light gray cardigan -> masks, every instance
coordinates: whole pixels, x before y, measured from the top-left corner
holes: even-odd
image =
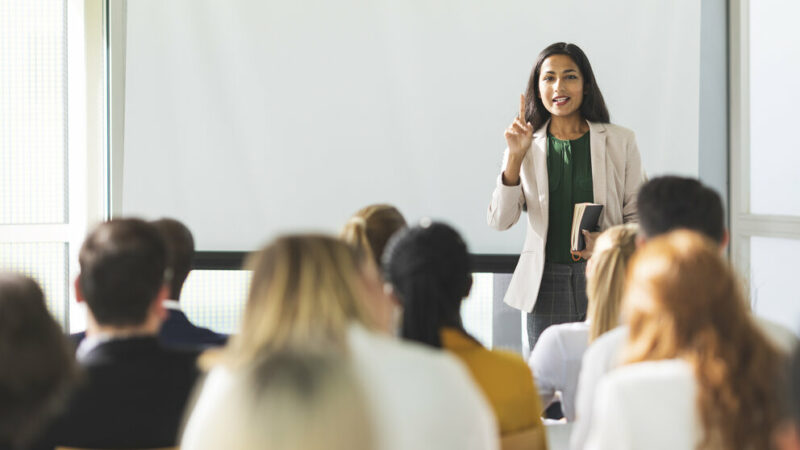
[[[517,222],[523,210],[523,205],[527,205],[527,229],[525,243],[504,300],[508,305],[527,312],[532,312],[537,298],[544,266],[545,242],[548,228],[549,192],[546,151],[548,122],[534,133],[532,143],[523,160],[520,173],[521,183],[515,186],[507,186],[502,183],[502,173],[498,178],[488,210],[487,219],[489,226],[499,230],[506,230]],[[614,225],[637,221],[636,195],[645,177],[633,131],[616,125],[589,122],[594,203],[605,205],[600,220],[600,229],[604,230]],[[503,169],[509,153],[506,148],[503,164]]]

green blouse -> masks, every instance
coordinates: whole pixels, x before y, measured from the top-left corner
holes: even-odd
[[[570,252],[570,235],[572,224],[574,205],[583,202],[593,202],[593,187],[590,145],[590,134],[588,132],[576,140],[559,140],[548,133],[547,150],[547,166],[549,182],[549,223],[545,251],[545,258],[547,262],[568,264],[573,263]]]

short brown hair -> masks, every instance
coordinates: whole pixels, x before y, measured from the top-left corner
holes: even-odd
[[[158,220],[151,222],[158,230],[164,239],[168,250],[167,260],[171,275],[169,283],[170,293],[170,298],[174,300],[179,300],[180,294],[184,283],[192,267],[195,251],[195,246],[193,236],[190,230],[180,221],[170,218],[163,218]]]
[[[156,227],[140,219],[115,219],[98,226],[90,233],[84,242],[79,255],[80,268],[79,285],[83,295],[95,319],[99,324],[117,326],[138,325],[145,322],[148,309],[156,297],[163,284],[166,265],[166,245]]]

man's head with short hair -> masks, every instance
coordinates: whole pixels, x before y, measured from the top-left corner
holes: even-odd
[[[141,325],[147,321],[150,309],[163,287],[167,252],[165,243],[155,226],[138,219],[115,219],[97,226],[87,237],[80,251],[79,258],[81,271],[77,283],[80,298],[86,301],[94,319],[99,325],[120,327]]]
[[[718,193],[695,179],[675,176],[662,176],[650,180],[641,187],[637,199],[640,231],[645,239],[650,239],[677,229],[689,229],[700,233],[724,247],[727,243],[727,234],[724,223],[724,213],[722,201]]]
[[[194,240],[191,232],[184,224],[177,220],[170,218],[162,218],[151,223],[158,229],[166,243],[168,252],[168,266],[171,271],[171,279],[169,283],[170,292],[169,293],[170,299],[179,300],[180,295],[183,285],[191,270],[195,251]]]

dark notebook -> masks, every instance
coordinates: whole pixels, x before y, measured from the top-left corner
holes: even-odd
[[[603,205],[591,203],[579,203],[574,206],[573,222],[571,232],[571,251],[575,252],[584,250],[586,246],[584,237],[581,230],[594,231],[598,229],[599,218],[603,208]]]

